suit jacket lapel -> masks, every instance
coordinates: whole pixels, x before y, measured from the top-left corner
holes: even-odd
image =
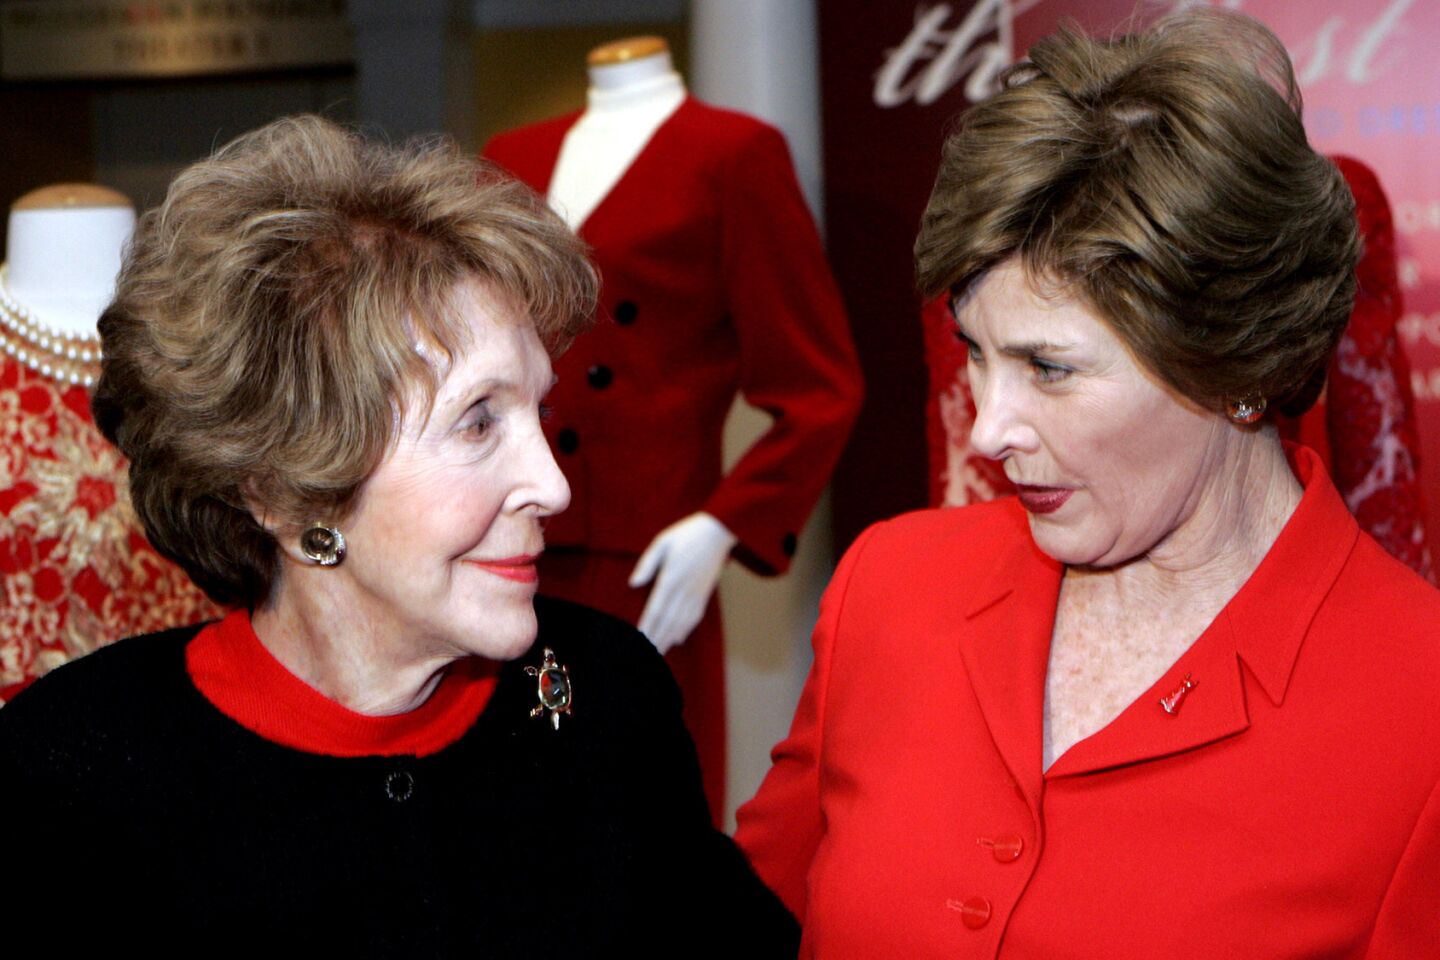
[[[665,152],[665,142],[673,126],[677,123],[684,123],[691,109],[693,98],[687,94],[683,101],[651,133],[629,164],[575,228],[576,233],[589,238],[595,231],[592,225],[600,218],[603,233],[604,211],[615,205],[611,202],[618,192],[622,194],[631,181],[645,182],[644,171],[646,165],[652,162],[651,155]],[[550,171],[553,178],[554,166],[558,165],[559,153],[558,148]],[[546,192],[548,196],[548,178]]]
[[[1223,613],[1164,676],[1105,727],[1071,747],[1046,772],[1047,779],[1087,773],[1168,756],[1212,743],[1245,730],[1250,725],[1244,686],[1234,635]],[[1172,709],[1167,710],[1161,700],[1168,701]]]
[[[1194,644],[1153,687],[1126,708],[1113,722],[1067,751],[1046,773],[1047,779],[1087,773],[1163,757],[1198,748],[1244,731],[1250,723],[1245,684],[1247,669],[1264,695],[1279,706],[1311,621],[1339,575],[1358,538],[1358,527],[1313,452],[1293,446],[1289,450],[1296,474],[1304,489],[1303,499],[1256,570]],[[1180,694],[1174,711],[1165,710],[1161,700]],[[1195,686],[1182,692],[1187,677]]]
[[[1045,676],[1062,567],[1039,551],[1028,536],[997,558],[989,578],[980,582],[972,595],[974,602],[955,613],[959,621],[953,627],[975,696],[996,747],[1038,819],[1041,788],[1042,732]]]

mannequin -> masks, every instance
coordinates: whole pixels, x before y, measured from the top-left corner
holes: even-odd
[[[92,184],[58,184],[31,191],[12,204],[7,229],[7,264],[0,268],[0,553],[5,603],[0,605],[0,704],[56,665],[121,637],[205,619],[218,612],[178,569],[159,557],[146,542],[129,507],[124,461],[102,438],[91,421],[87,389],[99,371],[100,347],[96,324],[113,291],[123,247],[135,224],[135,211],[124,194]]]
[[[588,108],[565,136],[547,197],[555,209],[577,230],[626,172],[659,127],[677,110],[687,96],[683,80],[674,69],[667,43],[659,37],[648,36],[617,41],[592,50],[588,57]],[[720,521],[701,510],[673,524],[654,537],[627,580],[636,589],[654,583],[637,627],[664,653],[690,636],[711,600],[736,537]]]
[[[547,198],[576,231],[625,173],[660,126],[677,110],[687,96],[684,82],[674,68],[667,44],[659,37],[639,37],[599,46],[587,56],[588,107],[566,134],[550,184]]]
[[[7,230],[8,267],[6,280],[9,293],[62,334],[97,338],[95,323],[112,295],[124,243],[128,240],[135,223],[135,210],[126,196],[103,186],[76,183],[45,186],[25,194],[12,205]],[[63,258],[54,254],[63,249]]]
[[[724,796],[724,659],[716,584],[731,555],[761,575],[784,572],[806,517],[829,477],[860,403],[860,378],[841,303],[780,133],[754,118],[704,105],[688,96],[663,38],[639,36],[598,47],[588,57],[589,94],[586,111],[503,134],[486,146],[485,154],[542,193],[591,246],[602,276],[601,323],[558,360],[550,434],[572,488],[572,506],[547,526],[547,553],[541,564],[541,590],[604,609],[639,626],[666,654],[683,692],[712,808],[718,819]],[[728,473],[722,475],[720,449],[724,420],[738,391],[774,422]]]
[[[7,229],[8,262],[0,279],[0,336],[8,356],[19,357],[33,370],[49,375],[59,370],[64,380],[90,386],[97,371],[99,355],[96,321],[109,299],[120,264],[120,252],[135,224],[135,212],[126,196],[115,191],[91,184],[58,184],[31,191],[13,203]]]

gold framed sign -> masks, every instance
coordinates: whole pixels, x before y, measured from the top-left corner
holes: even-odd
[[[352,40],[343,0],[6,0],[0,3],[0,76],[7,80],[45,80],[185,76],[352,64]]]

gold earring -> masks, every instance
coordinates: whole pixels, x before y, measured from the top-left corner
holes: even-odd
[[[344,536],[338,528],[321,524],[316,524],[304,531],[300,538],[300,549],[306,558],[321,566],[335,566],[342,562],[346,554],[346,544]]]
[[[1226,406],[1226,413],[1230,420],[1241,425],[1249,425],[1258,421],[1263,415],[1266,409],[1267,403],[1264,397],[1256,395],[1241,399],[1229,401]]]

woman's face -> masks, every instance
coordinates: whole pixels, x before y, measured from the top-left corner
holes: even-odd
[[[342,601],[380,636],[398,639],[414,655],[446,657],[476,654],[495,659],[513,659],[528,650],[537,632],[532,600],[537,588],[535,561],[543,548],[542,519],[567,507],[570,491],[541,431],[541,402],[554,382],[549,358],[530,322],[477,282],[459,286],[454,300],[469,329],[470,339],[456,354],[427,412],[419,398],[402,419],[393,448],[363,486],[356,508],[341,524],[348,552],[340,566],[324,571],[343,592]]]
[[[1179,396],[1143,368],[1109,325],[1082,303],[1060,293],[1047,297],[1036,292],[1018,261],[1011,258],[987,272],[956,307],[956,319],[969,348],[968,370],[978,410],[970,441],[979,453],[1002,462],[1007,477],[1016,484],[1035,540],[1045,553],[1070,566],[1111,566],[1145,555],[1175,540],[1177,533],[1218,516],[1229,424]]]

